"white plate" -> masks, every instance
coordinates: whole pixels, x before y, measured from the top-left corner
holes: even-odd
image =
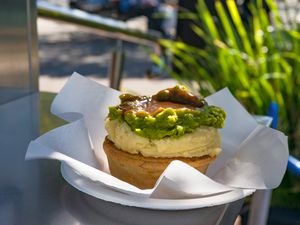
[[[162,199],[146,198],[128,195],[114,190],[109,189],[103,186],[99,183],[94,182],[88,178],[78,174],[70,167],[67,164],[63,163],[61,165],[61,171],[62,175],[67,182],[74,187],[79,190],[85,193],[100,199],[107,201],[124,205],[129,206],[152,209],[167,210],[183,210],[199,208],[208,207],[226,204],[243,198],[253,193],[256,190],[250,189],[238,190],[225,193],[217,195],[198,198],[188,199]]]

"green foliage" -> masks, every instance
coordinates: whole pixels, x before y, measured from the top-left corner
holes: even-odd
[[[292,174],[288,172],[287,171],[282,182],[279,188],[273,190],[272,195],[272,200],[271,202],[272,206],[276,206],[281,207],[283,206],[289,208],[300,210],[300,203],[299,205],[300,199],[300,181]]]
[[[66,122],[56,116],[55,117],[52,113],[51,115],[50,108],[51,104],[56,95],[55,93],[40,92],[40,134],[43,134],[53,129],[63,125],[67,123]]]
[[[197,6],[197,14],[185,13],[188,18],[194,18],[193,31],[205,42],[205,46],[202,50],[179,41],[161,40],[161,45],[168,50],[172,57],[173,64],[177,69],[177,73],[170,67],[164,67],[170,74],[180,82],[190,87],[204,96],[208,95],[222,88],[227,86],[249,111],[256,114],[265,114],[268,106],[273,100],[280,105],[280,120],[279,129],[289,134],[290,149],[299,157],[299,133],[300,103],[299,99],[300,91],[300,38],[299,25],[291,18],[287,23],[283,23],[280,17],[276,2],[272,0],[266,1],[270,11],[269,15],[263,6],[262,0],[257,0],[248,6],[252,15],[246,21],[242,19],[234,0],[215,1],[215,11],[217,15],[213,16],[203,0],[199,0]],[[159,62],[158,58],[153,56],[154,61]]]

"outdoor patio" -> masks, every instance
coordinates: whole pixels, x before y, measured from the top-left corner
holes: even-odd
[[[229,0],[226,10],[218,0],[215,7],[218,18],[210,17],[211,6],[200,0],[197,7],[202,10],[197,19],[203,22],[192,31],[205,43],[201,47],[188,43],[181,37],[182,42],[173,42],[173,39],[163,39],[158,35],[147,31],[147,21],[145,17],[132,18],[130,22],[125,22],[113,17],[112,23],[105,20],[108,12],[86,15],[85,12],[72,14],[68,6],[68,1],[39,1],[36,9],[32,0],[25,7],[30,16],[26,21],[32,24],[25,29],[31,29],[33,35],[23,39],[23,45],[19,44],[7,45],[9,38],[0,39],[0,46],[10,46],[13,50],[0,52],[4,65],[0,70],[3,74],[3,88],[0,87],[0,118],[4,118],[1,123],[0,140],[3,144],[0,186],[0,216],[7,225],[20,224],[32,225],[47,221],[51,224],[114,224],[118,225],[133,224],[140,225],[165,224],[198,224],[199,219],[197,215],[216,215],[220,216],[216,224],[229,224],[239,215],[235,225],[300,225],[300,181],[298,160],[300,153],[299,131],[300,105],[298,93],[300,85],[299,39],[300,35],[300,2],[296,0],[284,2],[280,1],[267,1],[268,7],[258,4],[258,10],[252,9],[253,24],[248,27],[247,22],[226,16],[234,14],[235,2]],[[25,151],[30,141],[54,129],[74,122],[69,123],[50,112],[51,105],[54,99],[68,81],[74,71],[85,77],[105,86],[135,95],[152,95],[163,89],[179,84],[183,84],[195,93],[207,96],[227,86],[233,94],[251,114],[273,116],[276,120],[276,124],[268,125],[289,135],[289,146],[290,154],[296,157],[293,166],[290,161],[287,170],[279,187],[271,191],[262,192],[253,208],[253,195],[228,204],[189,210],[174,211],[137,208],[118,204],[118,200],[108,201],[104,198],[96,199],[92,194],[80,189],[80,184],[86,184],[78,170],[72,175],[57,162],[52,160],[24,161]],[[15,59],[22,56],[31,58],[26,60],[30,65],[19,66]],[[51,8],[53,3],[68,8],[53,14],[58,8]],[[270,109],[270,103],[275,103],[280,112]],[[30,51],[26,52],[23,48],[25,42],[30,45]],[[14,54],[22,48],[22,54],[6,57],[9,53]],[[80,183],[71,183],[70,177],[78,179]],[[0,17],[9,15],[0,9]],[[177,218],[171,223],[167,218]],[[122,192],[117,192],[116,196],[122,196]],[[268,15],[274,16],[269,22]],[[279,11],[275,6],[271,3],[277,3]],[[266,8],[273,13],[265,13]],[[12,68],[10,76],[7,68]],[[187,14],[190,20],[194,15]],[[48,203],[43,210],[44,201]],[[22,149],[15,152],[11,149]]]

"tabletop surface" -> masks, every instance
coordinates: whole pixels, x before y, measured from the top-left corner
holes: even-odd
[[[232,224],[243,202],[242,200],[229,205],[223,205],[214,207],[182,211],[163,211],[138,208],[125,206],[100,200],[79,191],[68,184],[62,177],[60,173],[60,162],[49,160],[40,160],[26,161],[24,160],[27,147],[30,141],[39,136],[39,115],[38,110],[39,98],[38,94],[34,94],[0,105],[0,172],[0,224],[11,225],[59,225],[63,224],[78,225],[103,224],[112,225],[149,225],[154,224],[173,225]],[[219,218],[212,216],[220,214]],[[223,220],[219,219],[223,216]]]

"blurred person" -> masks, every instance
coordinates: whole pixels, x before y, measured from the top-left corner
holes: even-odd
[[[163,12],[163,8],[161,7],[164,2],[163,0],[119,0],[119,10],[121,15],[125,20],[131,18],[139,16],[146,16],[148,20],[148,30],[157,31],[164,37],[168,37],[168,33],[165,28]],[[161,76],[162,72],[161,66],[153,63],[150,68],[146,70],[144,76],[150,79],[155,78]],[[155,48],[155,53],[162,58],[162,63],[164,60],[164,56],[161,52],[161,49],[158,47]]]
[[[70,0],[69,4],[70,6],[70,8],[77,8],[91,13],[95,13],[98,12],[107,6],[109,2],[109,0]]]
[[[150,30],[154,30],[159,31],[164,37],[166,33],[163,27],[163,19],[161,11],[161,4],[165,2],[162,0],[119,0],[119,11],[123,19],[127,19],[139,16],[146,16],[148,20],[148,29]]]

